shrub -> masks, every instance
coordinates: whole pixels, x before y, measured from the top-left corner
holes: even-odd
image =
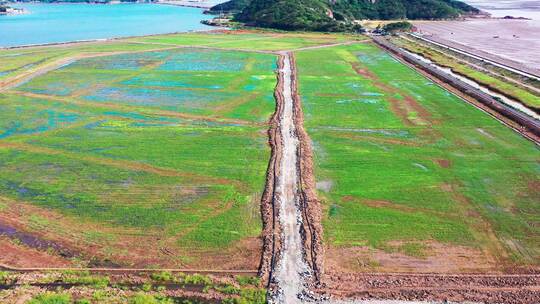
[[[172,304],[174,303],[172,299],[166,298],[158,298],[150,294],[138,293],[129,299],[129,303],[132,304]]]
[[[412,26],[413,25],[409,22],[405,21],[401,21],[399,22],[395,22],[387,24],[383,27],[383,30],[390,33],[397,32],[407,31],[411,30]]]
[[[259,277],[245,276],[238,275],[237,277],[236,275],[236,280],[240,286],[244,286],[248,285],[259,286],[260,284],[260,279]]]
[[[175,281],[175,278],[171,272],[163,271],[158,273],[153,273],[152,272],[151,277],[154,281],[165,282]]]
[[[43,294],[38,295],[29,301],[28,304],[70,304],[71,302],[71,296],[67,294],[63,294],[53,293],[48,292]]]

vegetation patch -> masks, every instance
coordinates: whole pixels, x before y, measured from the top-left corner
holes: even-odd
[[[299,84],[305,116],[305,124],[313,142],[317,180],[332,181],[330,191],[318,191],[325,205],[324,222],[326,245],[336,248],[369,247],[383,249],[396,242],[404,244],[393,249],[409,255],[429,258],[430,248],[423,245],[435,241],[445,244],[482,249],[501,263],[536,264],[540,248],[534,240],[539,231],[535,224],[534,214],[538,214],[538,193],[529,187],[530,180],[537,180],[539,155],[537,147],[490,117],[434,84],[373,45],[361,44],[297,52]],[[506,244],[508,238],[519,244],[520,250]],[[439,165],[436,160],[443,159],[445,166]],[[459,264],[455,271],[463,270]],[[511,261],[510,256],[520,256]],[[476,265],[465,265],[472,269]]]
[[[246,0],[232,0],[210,8],[210,12],[217,14],[224,11],[235,14],[235,20],[255,26],[291,30],[303,30],[335,32],[340,31],[360,31],[361,27],[354,21],[365,19],[377,19],[381,20],[396,19],[433,19],[454,18],[464,14],[477,14],[479,10],[460,1],[448,1],[432,0],[428,1],[412,0],[382,0],[374,1],[366,0],[354,1],[346,0],[328,1],[316,0],[284,1]]]
[[[256,268],[259,252],[255,243],[261,228],[258,206],[264,181],[269,152],[265,135],[266,123],[274,109],[273,91],[275,84],[276,56],[268,54],[192,49],[149,51],[81,59],[33,79],[0,95],[0,196],[62,215],[64,220],[54,220],[54,225],[38,225],[44,221],[52,221],[49,214],[38,217],[29,210],[27,214],[18,215],[30,231],[44,233],[56,241],[77,248],[84,255],[131,266],[142,265],[181,267],[225,267]],[[239,256],[227,265],[217,262],[213,264],[202,257],[215,257],[224,252]],[[86,229],[75,231],[66,239],[68,222],[80,222]]]

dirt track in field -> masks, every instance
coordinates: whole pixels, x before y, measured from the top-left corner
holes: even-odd
[[[300,303],[316,298],[309,289],[318,283],[322,269],[322,252],[319,202],[316,198],[311,147],[309,138],[303,127],[303,115],[297,88],[296,67],[294,57],[289,51],[280,54],[278,83],[276,90],[277,109],[274,119],[275,126],[271,128],[269,133],[273,152],[269,168],[269,174],[272,178],[273,199],[263,200],[263,218],[266,223],[264,236],[269,244],[272,239],[272,245],[265,246],[265,257],[271,252],[271,259],[261,268],[268,270],[269,292],[269,303]],[[272,221],[268,220],[268,214],[272,214]]]
[[[300,203],[298,189],[298,156],[299,142],[295,127],[291,61],[290,53],[283,55],[279,72],[282,76],[282,83],[283,87],[278,89],[282,90],[283,102],[282,110],[279,114],[279,129],[282,145],[279,174],[277,178],[274,196],[274,202],[278,206],[279,222],[281,233],[281,248],[278,259],[272,271],[272,283],[273,287],[270,293],[270,303],[300,303],[299,296],[306,291],[305,276],[312,272],[304,258],[303,242],[301,230],[303,220],[300,208]]]

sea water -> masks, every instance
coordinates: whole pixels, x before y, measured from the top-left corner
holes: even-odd
[[[25,14],[7,15],[0,16],[0,47],[65,42],[69,41],[101,39],[175,32],[182,32],[211,29],[199,21],[210,18],[201,9],[167,5],[153,4],[49,4],[30,3],[32,4],[9,4],[13,7],[22,8],[27,12]]]

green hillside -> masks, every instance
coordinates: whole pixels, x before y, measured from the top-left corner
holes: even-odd
[[[342,31],[359,29],[354,24],[353,20],[368,19],[444,19],[455,18],[461,15],[478,13],[477,9],[460,1],[450,0],[334,0],[299,0],[295,1],[279,0],[232,0],[214,7],[209,11],[214,13],[225,12],[234,13],[236,20],[250,25],[288,30]]]

